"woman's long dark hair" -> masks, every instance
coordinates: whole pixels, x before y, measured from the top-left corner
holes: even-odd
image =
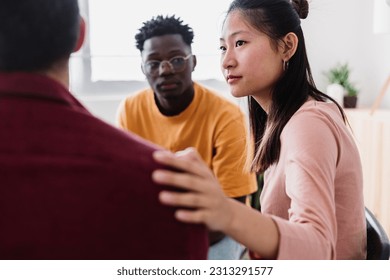
[[[346,120],[345,115],[340,105],[334,100],[317,89],[313,80],[310,67],[307,56],[303,34],[300,23],[300,18],[306,18],[308,11],[308,4],[307,0],[236,0],[231,3],[227,14],[233,11],[239,11],[248,22],[252,26],[263,33],[269,36],[275,47],[281,43],[284,36],[290,32],[295,33],[299,40],[296,52],[289,61],[288,66],[281,78],[276,83],[272,91],[272,103],[269,109],[268,115],[256,101],[253,97],[248,97],[250,125],[251,132],[254,142],[254,158],[251,166],[251,170],[257,172],[262,172],[279,159],[281,147],[280,136],[283,129],[286,124],[295,112],[311,97],[315,100],[320,101],[332,100],[338,107],[345,122]]]

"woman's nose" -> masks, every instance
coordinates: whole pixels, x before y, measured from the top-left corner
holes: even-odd
[[[232,53],[228,51],[226,51],[221,57],[221,65],[222,69],[227,69],[235,66],[236,65],[236,61]]]

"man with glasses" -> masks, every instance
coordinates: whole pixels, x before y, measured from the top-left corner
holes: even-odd
[[[194,35],[192,29],[179,18],[160,15],[144,23],[135,37],[136,41],[136,46],[140,51],[142,59],[141,68],[147,79],[150,87],[127,97],[122,103],[118,111],[118,123],[120,127],[133,132],[150,141],[175,152],[190,147],[195,147],[219,180],[224,189],[226,195],[245,203],[247,196],[257,190],[255,175],[244,171],[247,143],[247,133],[244,114],[237,105],[219,96],[211,90],[192,80],[192,74],[197,63],[196,56],[192,54],[191,46]],[[239,259],[243,250],[243,246],[219,232],[210,232],[209,237],[210,246],[208,259]]]

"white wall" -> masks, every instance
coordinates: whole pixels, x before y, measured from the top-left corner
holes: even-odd
[[[348,62],[352,69],[351,78],[360,90],[358,107],[370,107],[390,73],[390,34],[373,34],[372,28],[373,14],[373,0],[310,0],[310,9],[308,18],[302,21],[302,26],[305,36],[308,55],[314,78],[319,88],[324,92],[327,84],[323,72],[339,62]],[[94,97],[92,92],[76,92],[81,101],[95,114],[110,122],[113,122],[116,108],[122,98],[127,94],[140,87],[139,82],[133,88],[129,85],[103,89],[104,87],[95,87],[96,91],[101,91],[98,96]],[[207,85],[219,89],[229,98],[228,88],[223,82],[213,81],[206,81]],[[382,108],[390,108],[390,91],[386,95],[381,105]]]
[[[308,54],[312,69],[314,78],[318,86],[321,90],[325,90],[326,82],[323,72],[339,62],[348,62],[352,69],[351,80],[355,82],[360,91],[359,96],[358,106],[363,107],[370,107],[375,99],[386,79],[390,74],[390,34],[374,34],[372,29],[373,15],[373,0],[311,0],[310,10],[308,18],[303,21],[302,25],[305,36]],[[389,91],[381,107],[390,108],[390,92]]]

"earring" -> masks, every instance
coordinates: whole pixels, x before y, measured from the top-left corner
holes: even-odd
[[[283,71],[286,71],[288,69],[289,65],[289,61],[283,61]]]

